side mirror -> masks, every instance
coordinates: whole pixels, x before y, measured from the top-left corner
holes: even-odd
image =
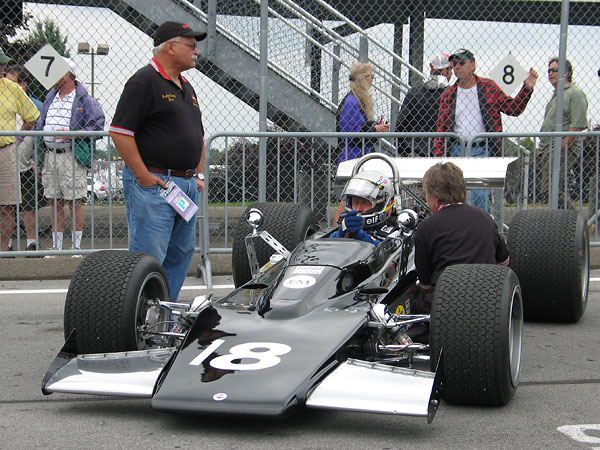
[[[406,209],[401,211],[398,215],[398,221],[401,226],[408,229],[415,229],[418,222],[418,216],[416,212],[410,209]]]
[[[260,210],[255,208],[251,208],[245,215],[245,220],[248,225],[253,228],[253,234],[256,234],[257,230],[264,222],[264,218],[263,214]]]

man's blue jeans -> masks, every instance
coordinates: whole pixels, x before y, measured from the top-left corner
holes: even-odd
[[[188,271],[193,258],[196,239],[196,215],[188,222],[178,215],[160,194],[158,185],[148,188],[140,186],[137,182],[134,173],[126,166],[123,170],[123,184],[129,235],[129,250],[142,252],[154,256],[163,267],[169,286],[171,301],[176,301],[180,290]],[[199,195],[194,178],[187,179],[153,173],[165,181],[171,179],[183,190],[194,203],[198,204]]]
[[[488,190],[476,189],[471,191],[471,205],[481,208],[489,212],[491,211],[490,191]],[[488,157],[488,152],[487,145],[483,144],[484,145],[473,145],[471,149],[471,157]],[[450,156],[455,157],[465,156],[461,154],[461,148],[460,144],[456,143],[452,145],[450,152]]]

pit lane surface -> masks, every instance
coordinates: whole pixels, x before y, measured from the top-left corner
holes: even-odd
[[[314,449],[466,449],[539,449],[600,448],[600,269],[592,272],[587,310],[580,323],[565,325],[526,323],[520,386],[513,401],[504,408],[457,407],[442,402],[433,424],[427,426],[426,419],[383,415],[319,410],[304,410],[283,421],[276,422],[245,417],[223,418],[158,414],[150,409],[149,400],[140,400],[60,394],[43,396],[40,389],[42,377],[63,343],[63,309],[68,281],[0,282],[2,349],[0,405],[0,448],[23,449],[80,449],[84,448],[105,449],[125,448],[130,449],[274,449],[291,448]],[[180,300],[186,301],[203,292],[198,279],[188,278]],[[219,296],[231,289],[231,277],[215,277],[214,285],[224,287],[215,292]]]

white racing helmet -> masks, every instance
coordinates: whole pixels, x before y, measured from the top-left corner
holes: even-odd
[[[352,197],[356,196],[367,200],[371,202],[372,208],[361,214],[364,219],[364,229],[376,227],[384,223],[392,214],[394,203],[394,189],[392,183],[389,178],[377,172],[371,171],[364,171],[356,174],[347,182],[341,196],[341,200],[345,202],[347,211],[352,210]]]

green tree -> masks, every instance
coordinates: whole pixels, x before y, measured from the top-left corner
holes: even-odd
[[[13,63],[22,64],[26,63],[38,50],[48,43],[60,54],[65,57],[70,57],[70,52],[67,46],[68,35],[63,35],[58,26],[52,19],[46,19],[42,21],[34,21],[29,27],[29,16],[26,22],[24,17],[24,28],[28,30],[27,34],[11,43],[7,44],[6,54],[13,58]],[[47,92],[44,88],[35,78],[28,86],[28,93],[34,97],[43,100]]]
[[[29,12],[24,11],[23,16],[22,23],[9,23],[4,20],[0,21],[0,47],[10,56],[18,54],[18,53],[13,52],[12,44],[9,42],[18,32],[21,29],[27,28],[27,25],[32,16]]]
[[[29,33],[22,41],[32,52],[31,56],[41,48],[48,43],[61,55],[65,57],[70,57],[70,52],[67,46],[67,42],[68,36],[62,34],[57,24],[51,19],[48,18],[42,21],[34,21]]]

